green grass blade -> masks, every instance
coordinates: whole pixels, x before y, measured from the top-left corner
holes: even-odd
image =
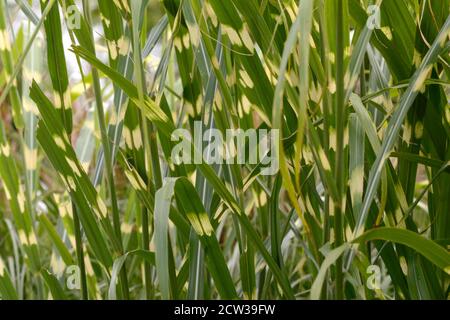
[[[448,274],[450,274],[450,253],[444,248],[434,242],[423,237],[411,231],[395,228],[379,228],[370,230],[353,241],[356,242],[363,242],[375,240],[381,240],[390,241],[408,246],[425,257]]]
[[[420,66],[415,73],[409,86],[403,96],[390,122],[387,131],[386,137],[383,142],[382,148],[372,168],[360,216],[355,229],[354,236],[359,235],[364,229],[364,224],[366,220],[369,208],[375,195],[378,184],[380,180],[382,169],[388,156],[396,142],[399,131],[408,111],[432,69],[437,57],[441,52],[450,28],[450,19],[449,17],[431,47]]]

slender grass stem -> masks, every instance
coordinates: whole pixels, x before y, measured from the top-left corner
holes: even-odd
[[[324,69],[325,81],[324,85],[326,89],[323,99],[323,112],[324,126],[323,141],[325,150],[329,150],[330,141],[330,113],[332,110],[332,98],[329,89],[329,83],[331,79],[331,65],[328,57],[330,52],[326,18],[325,17],[325,9],[324,0],[320,1],[319,20],[320,33],[322,34],[321,41],[321,58],[324,63]],[[328,242],[330,237],[330,198],[329,194],[325,194],[324,208],[323,241],[324,244]]]
[[[119,256],[123,254],[123,246],[121,232],[121,226],[115,185],[114,182],[113,166],[110,147],[107,130],[105,122],[105,117],[103,105],[102,92],[98,72],[96,68],[92,68],[93,87],[95,96],[97,117],[100,129],[102,145],[103,146],[105,162],[106,178],[111,200],[113,223],[113,227],[120,246]],[[128,286],[126,266],[124,265],[120,273],[120,282],[124,299],[129,299],[129,290]],[[85,0],[83,2],[83,7],[86,21],[90,27],[90,33],[91,41],[93,41],[93,33],[90,12],[89,2]]]
[[[343,242],[343,216],[346,209],[342,206],[345,200],[345,192],[344,181],[345,177],[344,140],[344,134],[346,118],[344,99],[344,29],[343,14],[344,0],[337,0],[336,25],[336,110],[336,156],[335,177],[337,184],[339,199],[335,203],[335,209],[334,216],[335,222],[334,226],[335,242],[335,247],[341,246]],[[336,299],[340,300],[344,298],[343,287],[343,266],[342,257],[336,260]]]
[[[159,189],[162,185],[162,179],[159,161],[159,155],[156,137],[156,130],[152,124],[145,117],[140,110],[139,115],[140,133],[144,142],[144,151],[147,151],[146,154],[145,164],[147,172],[147,192],[149,192],[152,177],[155,189]],[[133,56],[135,63],[135,81],[138,93],[139,100],[144,103],[146,91],[144,72],[144,64],[142,59],[139,27],[140,23],[139,19],[141,10],[146,10],[140,3],[133,3],[131,7],[132,20],[132,38]],[[149,250],[150,237],[149,236],[149,211],[144,207],[141,212],[142,218],[142,227],[143,233],[142,238],[144,250]],[[145,261],[144,266],[145,288],[147,300],[150,298],[152,289],[151,284],[151,267],[149,263]],[[144,24],[146,15],[144,15]],[[147,160],[150,155],[150,161]]]

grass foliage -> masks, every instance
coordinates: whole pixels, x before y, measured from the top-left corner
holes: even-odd
[[[0,299],[448,299],[450,295],[450,0],[46,0],[0,0]],[[264,163],[177,164],[172,157],[174,129],[184,129],[193,134],[198,120],[204,129],[280,130],[277,174],[262,175]]]

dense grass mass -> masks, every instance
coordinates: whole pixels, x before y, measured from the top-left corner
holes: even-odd
[[[40,0],[0,0],[0,299],[450,299],[450,0]]]

